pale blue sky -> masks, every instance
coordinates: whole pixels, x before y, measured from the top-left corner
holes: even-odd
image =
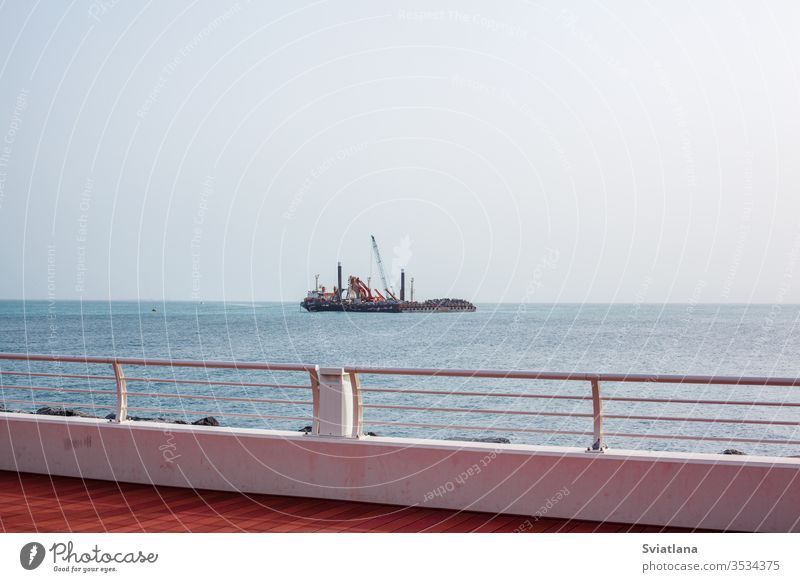
[[[349,273],[369,275],[369,234],[377,236],[388,268],[402,264],[414,278],[419,297],[458,296],[478,301],[663,302],[799,302],[800,265],[800,7],[794,2],[475,2],[359,3],[139,2],[109,0],[65,3],[7,1],[0,4],[0,298],[300,300],[318,272],[332,285],[337,258]]]

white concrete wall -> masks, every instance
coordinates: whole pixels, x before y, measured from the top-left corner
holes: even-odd
[[[580,449],[370,437],[356,440],[305,435],[298,433],[135,422],[117,424],[99,420],[0,413],[0,469],[176,486],[446,508],[533,516],[549,505],[541,516],[618,522],[749,531],[800,531],[800,460],[783,458],[613,451],[597,455]]]

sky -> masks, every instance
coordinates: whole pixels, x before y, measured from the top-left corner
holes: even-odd
[[[322,284],[334,285],[337,260],[348,274],[377,277],[369,237],[375,234],[390,278],[396,282],[401,267],[415,280],[416,297],[461,297],[477,302],[800,303],[800,35],[800,6],[795,2],[399,2],[140,2],[105,0],[53,3],[11,0],[0,5],[0,299],[300,301],[319,273]]]

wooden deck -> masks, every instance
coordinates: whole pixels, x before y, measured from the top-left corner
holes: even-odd
[[[530,532],[643,532],[688,531],[647,526],[543,518],[536,521],[525,517],[480,513],[265,495],[256,495],[121,483],[0,471],[0,530],[7,532],[419,532],[513,532],[520,529]]]

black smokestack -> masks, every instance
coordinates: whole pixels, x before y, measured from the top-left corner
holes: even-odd
[[[341,302],[342,294],[342,271],[341,262],[337,262],[337,279],[338,283],[337,292],[337,299]]]
[[[405,276],[404,269],[401,269],[401,278],[400,295],[400,299],[401,301],[405,301]]]

